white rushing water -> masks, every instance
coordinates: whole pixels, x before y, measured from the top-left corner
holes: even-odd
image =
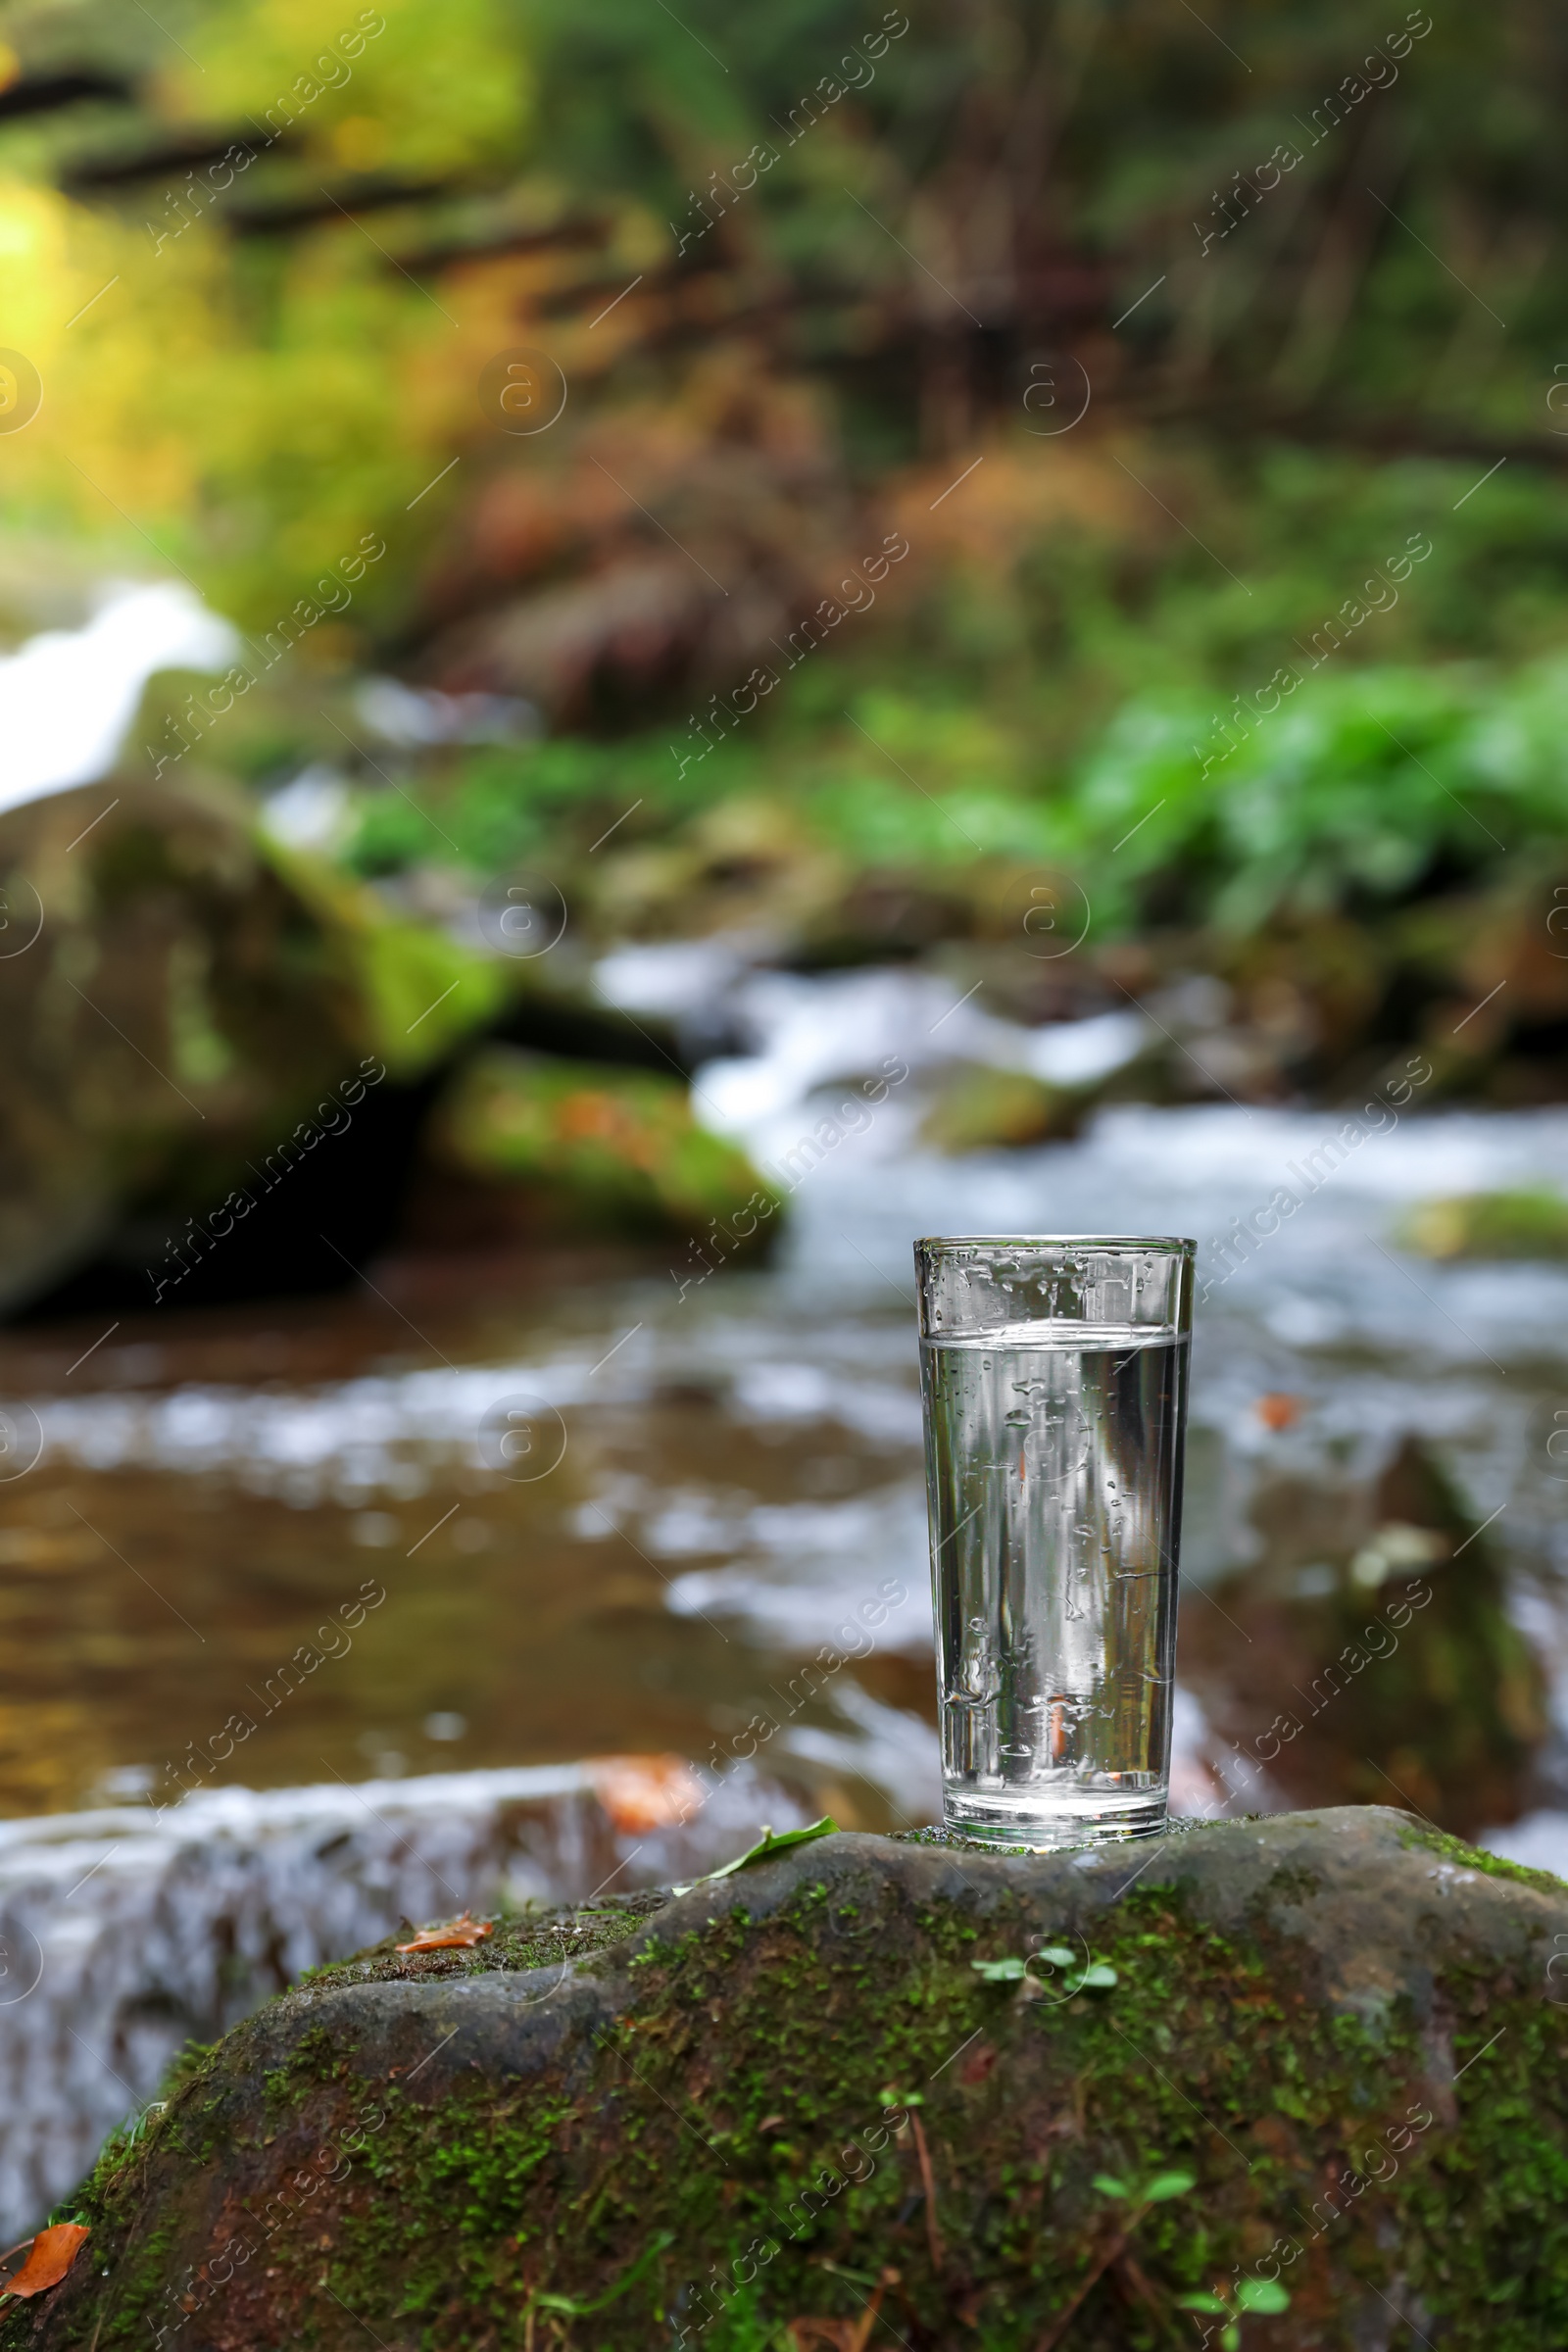
[[[239,653],[239,639],[230,625],[209,611],[191,589],[175,582],[144,583],[107,582],[91,618],[79,630],[45,630],[0,661],[0,739],[6,746],[5,772],[0,781],[0,810],[99,778],[111,770],[150,677],[167,668],[217,669]]]
[[[374,1942],[399,1926],[538,1899],[581,1901],[599,1892],[669,1884],[715,1866],[756,1839],[764,1818],[781,1830],[805,1819],[797,1798],[741,1765],[712,1779],[685,1827],[618,1831],[601,1802],[593,1766],[571,1765],[262,1792],[230,1788],[198,1794],[155,1817],[124,1808],[0,1825],[0,2228],[15,2238],[80,2180],[110,2131],[153,2096],[171,2061],[188,2039],[209,2041],[310,1968]]]

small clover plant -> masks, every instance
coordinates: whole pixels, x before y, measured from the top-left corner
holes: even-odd
[[[1140,2186],[1104,2173],[1094,2176],[1093,2185],[1104,2195],[1142,2209],[1185,2194],[1196,2185],[1196,2177],[1183,2169],[1171,2169],[1153,2172]]]
[[[1249,2277],[1218,2293],[1200,2291],[1177,2297],[1178,2308],[1214,2315],[1226,2321],[1218,2338],[1223,2352],[1239,2352],[1241,2341],[1241,2319],[1248,2314],[1277,2315],[1290,2307],[1290,2293],[1277,2281]]]
[[[992,1961],[972,1961],[971,1966],[985,1983],[995,1984],[1027,1981],[1038,1984],[1039,1980],[1029,1977],[1031,1960],[1037,1959],[1048,1964],[1054,1970],[1059,1968],[1069,1972],[1062,1980],[1063,1990],[1070,1996],[1084,1989],[1106,1990],[1118,1984],[1117,1971],[1106,1963],[1085,1961],[1080,1963],[1076,1954],[1063,1945],[1049,1945],[1026,1957],[1013,1956]]]

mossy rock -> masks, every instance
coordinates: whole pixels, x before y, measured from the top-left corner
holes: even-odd
[[[332,936],[268,864],[245,805],[222,793],[116,780],[24,803],[0,815],[0,1079],[7,1109],[0,1145],[0,1306],[7,1308],[46,1289],[95,1253],[126,1213],[168,1211],[176,1230],[183,1213],[211,1208],[308,1115],[322,1094],[356,1074],[370,1039],[360,1002],[341,974]]]
[[[1528,1801],[1532,1766],[1549,1729],[1548,1691],[1540,1657],[1511,1615],[1509,1579],[1495,1542],[1469,1512],[1445,1468],[1422,1440],[1406,1436],[1374,1481],[1337,1483],[1317,1464],[1260,1481],[1250,1509],[1259,1554],[1245,1570],[1185,1600],[1181,1634],[1184,1672],[1223,1751],[1227,1744],[1259,1765],[1282,1800],[1298,1805],[1378,1802],[1395,1794],[1446,1828],[1467,1835],[1516,1819]]]
[[[1568,1200],[1551,1189],[1541,1188],[1432,1199],[1416,1204],[1402,1220],[1397,1237],[1404,1247],[1436,1260],[1568,1259]]]
[[[1055,1088],[1026,1073],[972,1065],[955,1069],[937,1090],[921,1123],[921,1140],[941,1151],[953,1153],[996,1148],[1015,1148],[1073,1135],[1096,1090]]]
[[[143,1227],[160,1237],[129,1250],[136,1269],[163,1256],[166,1235],[219,1207],[338,1090],[379,1065],[379,1077],[411,1082],[448,1056],[458,1039],[492,1019],[517,982],[497,958],[472,954],[433,927],[397,918],[372,892],[271,841],[242,799],[208,778],[155,785],[118,774],[106,782],[47,796],[0,812],[0,1080],[8,1113],[0,1137],[0,1306],[9,1309],[69,1277],[124,1232]]]
[[[257,843],[268,863],[314,917],[326,944],[334,980],[355,1006],[358,1024],[396,1079],[411,1080],[441,1064],[461,1040],[488,1026],[524,982],[516,967],[462,945],[443,928],[393,913],[370,888],[338,872],[319,856],[287,848],[260,830]]]
[[[519,1231],[531,1235],[647,1239],[710,1235],[716,1262],[751,1256],[765,1245],[780,1200],[738,1148],[696,1123],[685,1083],[660,1073],[540,1055],[501,1045],[483,1048],[461,1067],[434,1107],[428,1132],[428,1155],[436,1167],[512,1201]]]
[[[134,2141],[114,2145],[70,2207],[94,2232],[65,2284],[0,2323],[0,2345],[107,2352],[151,2340],[204,2348],[574,2346],[600,2352],[700,2340],[721,2352],[847,2343],[873,2300],[911,2352],[1039,2352],[1065,2325],[1077,2352],[1140,2352],[1186,2339],[1185,2295],[1234,2303],[1246,2279],[1278,2280],[1291,2298],[1282,2316],[1242,2323],[1257,2347],[1473,2346],[1538,2352],[1568,2338],[1568,2043],[1553,1956],[1568,1949],[1568,1885],[1473,1851],[1398,1813],[1355,1808],[1192,1827],[1147,1845],[1016,1857],[949,1844],[835,1835],[638,1914],[632,1905],[534,1921],[471,1950],[404,1959],[389,1950],[318,1974],[203,2053]]]

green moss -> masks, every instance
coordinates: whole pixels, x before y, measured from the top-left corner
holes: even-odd
[[[670,1899],[664,1892],[647,1892],[602,1902],[594,1909],[537,1905],[518,1915],[492,1917],[489,1937],[474,1946],[421,1953],[400,1953],[397,1946],[408,1937],[393,1934],[359,1955],[303,1972],[297,1984],[318,1989],[368,1982],[409,1981],[520,1972],[577,1959],[623,1939]]]
[[[353,996],[357,1027],[396,1079],[412,1080],[436,1064],[464,1039],[485,1028],[501,1009],[514,979],[494,958],[474,954],[439,928],[400,919],[371,892],[335,871],[313,853],[286,848],[265,830],[256,836],[257,851],[318,921],[329,966]]]
[[[1400,1827],[1400,1840],[1406,1847],[1427,1849],[1461,1867],[1491,1876],[1533,1886],[1555,1897],[1568,1890],[1568,1884],[1551,1873],[1537,1869],[1474,1846],[1432,1825],[1413,1824]]]
[[[158,2101],[169,2103],[189,2084],[199,2082],[211,2074],[221,2042],[202,2043],[192,2039],[186,2041],[171,2063],[160,2086]]]

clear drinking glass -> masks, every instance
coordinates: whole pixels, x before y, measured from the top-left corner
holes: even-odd
[[[1167,1808],[1180,1520],[1195,1244],[1187,1239],[1080,1236],[968,1236],[916,1242],[928,1491],[947,1827],[970,1838],[1045,1848],[1134,1837],[1159,1830]]]

